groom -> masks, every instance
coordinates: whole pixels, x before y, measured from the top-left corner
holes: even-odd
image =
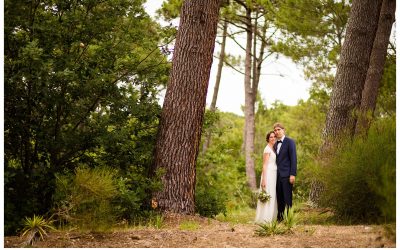
[[[286,207],[292,207],[292,191],[295,180],[297,169],[297,160],[295,142],[291,139],[285,136],[285,130],[282,124],[278,123],[274,123],[274,130],[277,141],[274,146],[274,149],[276,153],[277,173],[277,191],[278,213],[278,221],[283,221],[283,214]]]

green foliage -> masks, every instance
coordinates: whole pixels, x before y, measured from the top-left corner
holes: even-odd
[[[216,110],[212,111],[210,109],[206,109],[204,116],[204,119],[202,129],[202,133],[210,132],[214,134],[218,133],[219,135],[222,131],[221,130],[220,128],[219,130],[217,125],[221,118],[220,117],[220,111]]]
[[[337,65],[342,44],[344,40],[345,29],[350,9],[350,4],[346,1],[336,1],[330,0],[326,1],[312,0],[284,0],[276,3],[276,10],[273,19],[275,24],[279,29],[282,34],[273,42],[271,50],[289,56],[294,62],[303,64],[305,76],[313,82],[313,86],[311,90],[311,94],[322,106],[327,105],[329,99],[328,95],[333,85],[334,73]]]
[[[33,218],[28,218],[27,216],[24,220],[24,227],[22,230],[21,236],[26,238],[24,244],[25,245],[33,245],[36,240],[44,240],[44,238],[47,234],[47,232],[52,230],[56,230],[52,225],[52,221],[47,220],[42,217],[44,216],[38,216],[34,215]]]
[[[5,162],[4,177],[4,188],[5,192],[4,201],[4,215],[5,219],[4,230],[6,235],[15,234],[20,227],[23,219],[26,217],[31,217],[35,214],[46,214],[51,206],[52,204],[52,195],[54,191],[54,178],[51,173],[48,172],[49,166],[45,163],[39,163],[34,165],[30,170],[26,172],[23,170],[19,161],[13,160],[15,161]]]
[[[230,216],[233,211],[242,210],[249,206],[255,208],[257,197],[248,189],[245,174],[245,166],[242,148],[243,125],[244,121],[243,117],[239,117],[232,114],[220,112],[219,119],[209,124],[206,130],[213,129],[210,146],[204,154],[200,154],[197,161],[197,174],[196,207],[218,207],[214,196],[220,200],[225,200],[226,216]],[[321,140],[319,131],[323,126],[325,115],[318,104],[312,100],[299,102],[298,106],[290,107],[278,102],[274,103],[271,108],[265,107],[261,99],[259,99],[256,117],[255,152],[255,161],[257,181],[260,180],[262,161],[262,152],[266,145],[265,138],[267,132],[272,130],[273,123],[280,121],[286,126],[286,134],[296,141],[298,157],[298,176],[294,190],[294,200],[299,201],[307,201],[310,184],[316,175],[315,170],[314,157],[317,153]],[[207,206],[201,204],[208,204]]]
[[[291,208],[286,207],[283,216],[283,223],[288,231],[292,231],[295,226],[299,223],[299,218],[297,213],[295,213],[296,208],[295,207],[291,207]]]
[[[396,224],[394,223],[390,223],[392,224],[385,224],[384,227],[385,232],[385,236],[394,242],[396,241]]]
[[[393,117],[375,121],[369,131],[367,138],[355,138],[353,142],[344,143],[344,146],[340,148],[330,160],[327,167],[321,170],[326,191],[322,196],[323,204],[332,208],[338,217],[353,222],[390,222],[395,221],[396,215],[396,142],[396,131],[395,120]]]
[[[386,59],[384,71],[379,89],[379,94],[377,99],[377,103],[375,111],[375,117],[392,116],[396,114],[396,55],[388,55]]]
[[[288,231],[287,230],[283,225],[279,223],[275,220],[272,221],[267,223],[256,224],[260,227],[255,230],[255,234],[259,236],[270,236],[284,234]]]
[[[324,208],[311,208],[307,206],[305,206],[306,208],[299,211],[298,215],[299,219],[299,224],[306,225],[331,225],[337,222],[332,211],[328,209]]]
[[[196,231],[195,230],[199,229],[200,225],[195,221],[185,221],[181,223],[180,224],[179,226],[180,230]]]
[[[290,207],[292,208],[285,208],[284,214],[283,215],[283,219],[282,223],[278,223],[278,221],[274,220],[270,222],[264,223],[257,223],[258,227],[255,232],[257,236],[268,236],[282,234],[291,233],[293,232],[293,228],[299,223],[299,217],[297,212],[298,208],[295,206]]]
[[[170,21],[170,20],[178,18],[180,14],[181,9],[183,4],[183,0],[169,0],[163,2],[161,8],[157,12],[158,15],[163,17],[165,20]]]
[[[149,201],[152,192],[160,189],[160,182],[148,178],[137,168],[131,167],[127,175],[122,176],[115,170],[104,167],[99,167],[91,169],[85,166],[82,166],[76,169],[75,174],[71,174],[57,175],[57,188],[54,196],[55,208],[55,212],[60,222],[66,223],[70,226],[77,226],[82,229],[99,230],[104,230],[109,228],[120,221],[126,221],[129,223],[134,223],[146,217],[152,220],[155,218],[152,213],[147,213],[150,209]],[[162,172],[158,172],[155,176],[160,176]]]
[[[199,155],[197,161],[196,205],[198,213],[208,216],[214,217],[219,213],[224,213],[227,209],[231,209],[249,204],[250,191],[247,187],[244,171],[244,160],[241,153],[243,118],[232,114],[222,112],[218,114],[219,118],[214,121],[212,126],[204,130],[207,132],[212,128],[211,144],[205,153]]]
[[[129,223],[134,223],[144,217],[152,217],[152,214],[147,214],[150,209],[150,203],[152,192],[161,190],[161,177],[163,174],[163,170],[156,171],[154,178],[149,178],[144,174],[144,170],[136,167],[131,167],[127,175],[119,178],[117,182],[119,194],[113,200],[113,205],[117,212],[119,220],[126,219]]]
[[[60,216],[70,223],[77,223],[74,217],[78,215],[88,220],[93,215],[105,225],[125,219],[132,223],[151,218],[150,197],[152,191],[162,188],[157,180],[162,173],[156,173],[155,179],[150,179],[160,108],[156,98],[160,87],[167,85],[169,67],[165,56],[170,53],[167,45],[159,45],[174,37],[176,31],[174,27],[161,28],[148,17],[142,6],[143,0],[81,1],[77,2],[53,1],[37,3],[5,0],[4,53],[5,105],[4,142],[5,234],[13,234],[25,216],[47,213],[53,205],[53,196],[61,212]],[[285,53],[296,61],[305,63],[306,76],[314,81],[310,100],[291,107],[278,102],[267,108],[258,97],[255,151],[257,182],[261,171],[262,151],[265,146],[265,135],[278,120],[287,126],[287,135],[296,140],[299,170],[294,192],[295,200],[306,200],[311,180],[319,175],[313,158],[321,142],[320,135],[327,108],[329,90],[333,82],[332,71],[336,62],[341,42],[340,37],[347,19],[348,5],[342,1],[287,0],[275,2],[260,0],[252,3],[261,5],[276,17],[265,16],[269,21],[274,20],[274,27],[280,28],[280,40],[272,41],[272,51]],[[206,112],[202,134],[212,133],[211,146],[197,160],[196,208],[198,213],[212,217],[236,215],[236,220],[246,220],[249,216],[236,213],[255,206],[256,200],[246,184],[244,156],[242,151],[244,118],[233,114],[217,112]],[[395,114],[395,60],[388,59],[376,111],[377,117],[387,117]],[[383,164],[376,180],[368,185],[390,206],[377,205],[388,220],[393,220],[393,167]],[[178,16],[182,1],[173,0],[163,3],[164,16],[174,18]],[[240,6],[233,1],[220,12],[232,22],[238,22]],[[97,170],[97,180],[110,188],[101,191],[92,180],[85,183],[84,175],[94,175]],[[229,56],[232,64],[237,65],[242,58]],[[89,196],[91,189],[97,190],[99,196]],[[112,167],[115,171],[104,172],[104,166]],[[80,178],[71,173],[80,170]],[[77,166],[87,166],[85,171]],[[60,189],[62,182],[66,188]]]
[[[203,216],[210,217],[214,217],[220,213],[226,214],[225,200],[226,201],[228,194],[222,190],[220,184],[221,180],[216,169],[212,169],[206,165],[214,163],[218,160],[215,155],[211,155],[209,148],[205,155],[199,156],[197,160],[197,174],[196,183],[195,204],[196,212]],[[209,133],[214,136],[222,136],[222,130],[217,126],[221,119],[220,112],[207,110],[206,111],[203,123],[203,136]]]
[[[83,1],[73,2],[64,1],[30,2],[5,0],[5,8],[4,39],[5,43],[4,56],[4,88],[6,97],[4,104],[5,122],[4,126],[5,166],[5,234],[13,234],[22,218],[36,214],[45,214],[50,209],[55,188],[55,175],[68,170],[72,171],[81,163],[94,167],[106,165],[114,167],[129,175],[130,166],[136,166],[142,175],[146,174],[151,163],[160,109],[156,97],[160,86],[165,86],[170,68],[165,55],[159,47],[164,35],[168,35],[168,29],[162,29],[144,12],[142,0]]]
[[[195,196],[196,204],[195,202],[196,213],[198,213],[202,216],[209,217],[214,217],[220,213],[226,214],[226,210],[225,203],[226,199],[224,196],[228,195],[223,193],[221,198],[221,191],[214,186],[208,186],[204,183],[199,183],[196,187],[196,192]]]
[[[149,220],[148,224],[152,227],[156,228],[157,229],[161,229],[164,225],[164,218],[162,214],[152,214],[149,218]]]
[[[105,230],[115,223],[115,219],[117,215],[112,205],[112,201],[118,194],[117,186],[115,182],[116,176],[116,171],[103,168],[88,169],[90,168],[84,166],[77,168],[74,175],[57,175],[57,187],[54,199],[57,206],[56,213],[61,220],[64,220],[73,226],[77,226],[81,229],[85,229],[94,231]]]
[[[242,207],[237,207],[233,209],[227,211],[226,215],[224,215],[220,214],[216,216],[217,221],[229,222],[232,224],[253,224],[254,220],[255,213],[255,209],[251,207],[247,206],[240,206]]]

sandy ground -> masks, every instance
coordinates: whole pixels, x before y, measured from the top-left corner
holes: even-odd
[[[114,232],[98,233],[58,232],[53,232],[43,241],[36,242],[34,247],[43,248],[155,248],[257,248],[263,247],[272,248],[366,248],[370,247],[374,248],[383,247],[396,248],[395,239],[389,239],[385,234],[382,226],[372,225],[341,226],[333,225],[302,225],[296,226],[293,233],[289,234],[262,237],[254,234],[258,226],[253,224],[235,224],[193,216],[173,216],[166,219],[164,225],[161,229],[151,228],[138,228],[122,229]],[[4,247],[22,247],[23,239],[16,236],[4,238]],[[181,225],[193,225],[186,229]]]

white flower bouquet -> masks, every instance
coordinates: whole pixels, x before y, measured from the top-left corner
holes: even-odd
[[[269,201],[271,197],[265,190],[261,190],[258,194],[257,196],[258,200],[259,200],[264,203]]]

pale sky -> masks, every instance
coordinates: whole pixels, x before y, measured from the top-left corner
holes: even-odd
[[[308,91],[312,83],[305,80],[302,69],[294,64],[290,59],[280,55],[277,60],[274,55],[263,63],[259,87],[259,91],[264,102],[268,107],[272,103],[278,100],[287,105],[296,105],[300,99],[306,100],[309,96]],[[220,86],[218,94],[217,107],[220,111],[228,112],[232,112],[239,115],[243,115],[241,108],[244,104],[244,75],[240,74],[227,66],[223,68]],[[216,58],[214,58],[210,78],[207,97],[207,107],[211,102],[215,83],[218,61]],[[149,0],[145,5],[146,10],[150,15],[154,15],[155,10],[161,7],[163,1],[159,0]],[[241,54],[244,59],[244,51],[228,39],[227,42],[227,52],[237,55]],[[217,44],[213,54],[219,53],[219,47]]]

